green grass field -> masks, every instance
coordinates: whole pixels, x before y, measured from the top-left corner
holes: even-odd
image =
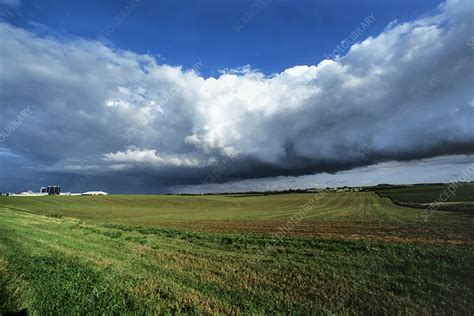
[[[378,190],[379,195],[383,197],[389,197],[396,203],[401,206],[407,206],[419,208],[426,208],[432,203],[436,204],[439,210],[444,211],[461,212],[474,215],[474,183],[463,183],[450,188],[449,184],[439,185],[416,185],[400,188]]]
[[[420,314],[472,314],[474,310],[474,255],[473,238],[474,218],[468,214],[456,212],[438,212],[425,219],[423,210],[398,206],[372,192],[356,193],[300,194],[271,195],[179,196],[31,197],[0,197],[0,313],[27,308],[31,314],[126,313],[132,314],[159,313],[262,314],[266,313],[369,314],[415,313]],[[309,204],[302,216],[294,216]]]
[[[430,203],[436,201],[443,192],[449,186],[445,184],[446,185],[416,185],[404,188],[387,189],[379,191],[384,195],[390,196],[396,198],[401,201],[419,203]],[[450,195],[446,202],[450,203],[461,202],[474,202],[474,183],[466,183],[461,185],[455,190],[454,194]]]

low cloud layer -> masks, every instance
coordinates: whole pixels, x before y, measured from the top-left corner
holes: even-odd
[[[0,136],[0,155],[2,169],[14,168],[18,179],[36,174],[42,179],[59,181],[84,178],[93,173],[95,183],[111,190],[128,186],[162,188],[176,185],[201,183],[213,173],[217,182],[263,177],[307,175],[322,172],[331,173],[388,161],[404,161],[442,156],[474,154],[474,50],[468,43],[472,35],[474,8],[468,0],[449,0],[432,14],[407,23],[392,23],[380,34],[353,45],[346,55],[314,65],[299,65],[268,76],[249,67],[225,71],[221,76],[205,78],[199,74],[200,60],[191,70],[160,64],[150,55],[141,55],[108,46],[99,41],[70,40],[45,37],[0,21],[0,67]],[[7,135],[2,128],[9,126],[26,108],[32,113]]]
[[[268,178],[251,179],[236,181],[230,181],[226,183],[202,183],[194,185],[177,186],[172,188],[172,192],[184,193],[235,192],[261,191],[316,188],[351,186],[371,186],[383,183],[399,184],[416,183],[465,182],[474,180],[474,156],[464,156],[447,156],[404,162],[393,161],[339,172],[334,174],[322,173],[297,177],[283,176]]]

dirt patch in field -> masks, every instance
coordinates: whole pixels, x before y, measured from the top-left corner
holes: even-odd
[[[286,237],[318,237],[332,239],[359,240],[380,240],[392,242],[411,242],[435,244],[474,244],[474,234],[468,231],[458,230],[454,227],[445,227],[429,226],[421,224],[408,225],[405,223],[400,225],[363,222],[319,221],[305,222],[293,225],[287,221],[271,220],[255,220],[235,221],[215,220],[211,221],[207,220],[206,221],[184,222],[174,222],[160,223],[159,226],[163,226],[194,231],[203,232],[238,233],[263,234],[274,235]]]

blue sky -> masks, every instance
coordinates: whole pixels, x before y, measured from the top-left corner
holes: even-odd
[[[474,180],[474,18],[474,2],[470,0],[422,1],[290,1],[272,0],[236,1],[46,1],[0,0],[0,191],[36,190],[45,185],[61,185],[65,191],[105,190],[114,193],[192,192],[306,187],[336,185],[368,185],[380,183],[447,182],[457,179]],[[337,55],[332,54],[345,41]]]
[[[201,60],[204,66],[200,72],[206,76],[217,76],[219,69],[240,67],[249,64],[267,74],[278,72],[295,65],[317,64],[359,25],[372,12],[376,20],[364,33],[363,37],[373,36],[379,33],[391,22],[395,20],[402,22],[411,20],[434,9],[442,1],[426,0],[372,0],[350,1],[335,0],[313,1],[306,0],[300,1],[262,0],[268,6],[257,11],[241,31],[237,33],[233,28],[234,24],[259,1],[254,0],[244,1],[217,1],[213,0],[197,1],[174,0],[162,1],[141,0],[139,5],[129,16],[108,38],[116,47],[139,53],[152,53],[166,63],[191,68],[194,63]],[[34,28],[37,23],[44,25],[55,35],[64,36],[75,36],[93,40],[130,4],[130,0],[98,1],[89,0],[81,1],[48,0],[42,1],[21,1],[14,15],[5,18],[8,22],[26,29]]]

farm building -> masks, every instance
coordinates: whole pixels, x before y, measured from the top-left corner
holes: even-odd
[[[25,197],[42,196],[46,196],[49,194],[47,193],[37,193],[30,190],[27,190],[29,191],[19,193],[15,193],[9,194],[9,196],[18,197]]]
[[[96,196],[97,195],[108,195],[108,193],[107,192],[99,191],[90,191],[82,193],[82,195]]]
[[[54,186],[50,185],[46,187],[41,187],[40,192],[41,193],[43,194],[46,193],[49,195],[60,195],[61,191],[61,187],[59,186]]]

